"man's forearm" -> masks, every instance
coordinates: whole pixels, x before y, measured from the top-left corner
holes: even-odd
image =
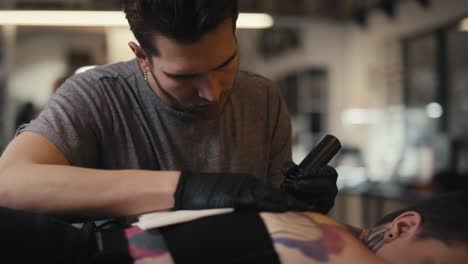
[[[153,211],[168,209],[174,207],[174,200],[173,196],[181,172],[173,171],[114,170],[99,170],[57,165],[24,164],[9,167],[3,170],[0,176],[0,206],[66,216],[76,216],[94,218],[113,216],[133,215]]]

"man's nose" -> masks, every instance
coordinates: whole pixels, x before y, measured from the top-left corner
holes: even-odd
[[[198,88],[198,96],[205,99],[206,100],[212,102],[216,102],[220,99],[221,95],[223,92],[223,88],[222,81],[219,75],[217,75],[214,71],[213,73],[209,73],[202,79],[200,84]]]

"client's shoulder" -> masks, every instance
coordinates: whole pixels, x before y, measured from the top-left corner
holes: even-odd
[[[260,215],[269,233],[274,244],[275,249],[280,257],[282,263],[378,263],[383,262],[369,250],[362,243],[348,227],[329,217],[321,214],[306,212],[268,213],[265,212]]]

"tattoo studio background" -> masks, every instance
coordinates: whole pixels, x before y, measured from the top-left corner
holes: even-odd
[[[255,72],[277,81],[286,100],[293,124],[294,136],[294,161],[300,161],[313,145],[326,134],[336,135],[343,144],[342,152],[331,162],[338,169],[340,193],[332,214],[339,220],[358,226],[368,226],[385,213],[401,207],[420,198],[439,192],[468,188],[467,138],[464,134],[466,105],[468,60],[464,49],[468,41],[468,19],[468,1],[450,0],[416,1],[302,0],[298,1],[240,0],[240,12],[266,12],[275,20],[272,27],[260,29],[237,29],[241,68]],[[134,38],[126,25],[66,26],[37,26],[34,21],[22,24],[6,21],[9,16],[0,14],[0,146],[2,150],[13,137],[21,107],[29,104],[33,106],[26,116],[26,120],[33,118],[44,105],[61,79],[75,73],[81,66],[111,63],[133,58],[127,43]],[[0,2],[0,11],[32,9],[37,10],[120,10],[120,1],[57,0],[39,1],[9,0]]]

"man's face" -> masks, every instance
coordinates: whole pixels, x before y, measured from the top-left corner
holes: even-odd
[[[232,26],[232,19],[229,18],[212,31],[206,34],[196,43],[184,44],[162,35],[157,35],[153,41],[159,52],[159,55],[150,57],[150,72],[148,72],[148,82],[157,95],[168,105],[179,110],[196,113],[212,115],[218,113],[222,105],[232,89],[236,74],[238,70],[238,56],[237,45]]]
[[[460,264],[467,263],[468,257],[468,247],[461,245],[452,245],[448,246],[440,241],[433,239],[420,239],[407,237],[407,239],[398,239],[382,246],[376,253],[379,257],[380,256],[390,263],[427,264]]]

